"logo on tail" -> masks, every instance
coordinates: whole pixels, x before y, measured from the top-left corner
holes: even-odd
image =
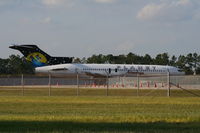
[[[47,64],[47,58],[42,54],[38,52],[33,53],[29,54],[26,58],[28,61],[32,62],[32,64],[36,67],[46,66]]]

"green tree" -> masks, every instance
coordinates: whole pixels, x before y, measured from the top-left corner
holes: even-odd
[[[0,74],[4,74],[8,73],[7,70],[7,65],[9,61],[9,59],[0,59]]]
[[[174,66],[176,66],[177,58],[175,55],[173,55],[170,60],[169,63],[169,65]]]
[[[193,53],[193,63],[191,63],[194,71],[195,76],[197,73],[197,68],[199,67],[199,63],[198,54],[197,53]]]
[[[34,69],[31,63],[25,60],[27,59],[23,58],[19,58],[21,57],[19,55],[15,56],[17,55],[12,55],[7,59],[1,59],[0,62],[0,74],[32,74],[34,73]]]
[[[79,58],[75,58],[73,61],[73,63],[81,63],[81,59]]]
[[[154,60],[154,64],[161,65],[169,65],[169,57],[168,53],[161,53],[163,54],[158,54]]]
[[[21,70],[21,75],[22,73],[25,74],[34,74],[35,73],[35,69],[32,64],[32,63],[26,60],[25,57],[22,57],[21,59],[22,63],[20,68]]]
[[[197,62],[198,65],[197,66],[196,73],[199,74],[200,74],[200,55],[198,55]]]
[[[186,63],[187,67],[191,70],[192,73],[193,71],[193,74],[197,74],[196,73],[199,63],[198,58],[198,54],[196,53],[191,54],[193,53],[189,53],[186,57]]]
[[[98,55],[93,55],[93,56],[88,58],[87,61],[87,63],[97,63],[102,64],[100,63],[105,63],[106,60],[104,59],[106,59],[104,55],[100,54]]]
[[[105,56],[105,62],[106,60],[105,64],[106,63],[114,64],[114,56],[111,54],[107,54],[109,55]]]
[[[129,53],[126,57],[126,62],[124,63],[129,64],[139,64],[140,61],[141,63],[140,57],[138,55],[131,53]]]
[[[193,73],[191,69],[187,64],[187,59],[184,55],[180,55],[178,58],[178,59],[176,63],[177,67],[178,67],[183,70],[186,74],[192,74]]]
[[[144,58],[143,56],[142,59],[142,64],[149,64],[147,65],[153,64],[153,60],[149,54],[145,54]]]

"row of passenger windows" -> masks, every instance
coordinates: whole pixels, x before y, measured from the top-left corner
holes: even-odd
[[[109,71],[109,69],[98,69],[94,68],[95,69],[89,68],[83,68],[83,71]],[[139,70],[139,72],[166,72],[166,70]],[[110,69],[112,71],[116,71],[114,72],[121,71],[128,71],[125,69]]]

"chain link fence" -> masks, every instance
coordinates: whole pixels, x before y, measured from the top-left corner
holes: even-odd
[[[190,97],[200,97],[200,76],[170,76],[167,74],[165,75],[137,75],[133,77],[129,77],[123,76],[124,77],[106,78],[102,78],[82,77],[78,75],[74,77],[57,77],[49,75],[47,76],[25,75],[13,76],[0,76],[0,96],[154,96],[160,96],[183,97],[187,96]]]

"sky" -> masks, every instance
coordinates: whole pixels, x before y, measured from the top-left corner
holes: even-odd
[[[21,55],[21,53],[17,51],[7,48],[12,44],[35,44],[48,53],[53,56],[62,56],[77,57],[81,58],[85,57],[89,57],[95,54],[114,54],[112,55],[127,54],[130,52],[140,55],[149,54],[152,56],[166,52],[170,55],[184,55],[195,52],[200,54],[200,0],[0,0],[0,58],[7,58],[12,54],[17,54]]]

